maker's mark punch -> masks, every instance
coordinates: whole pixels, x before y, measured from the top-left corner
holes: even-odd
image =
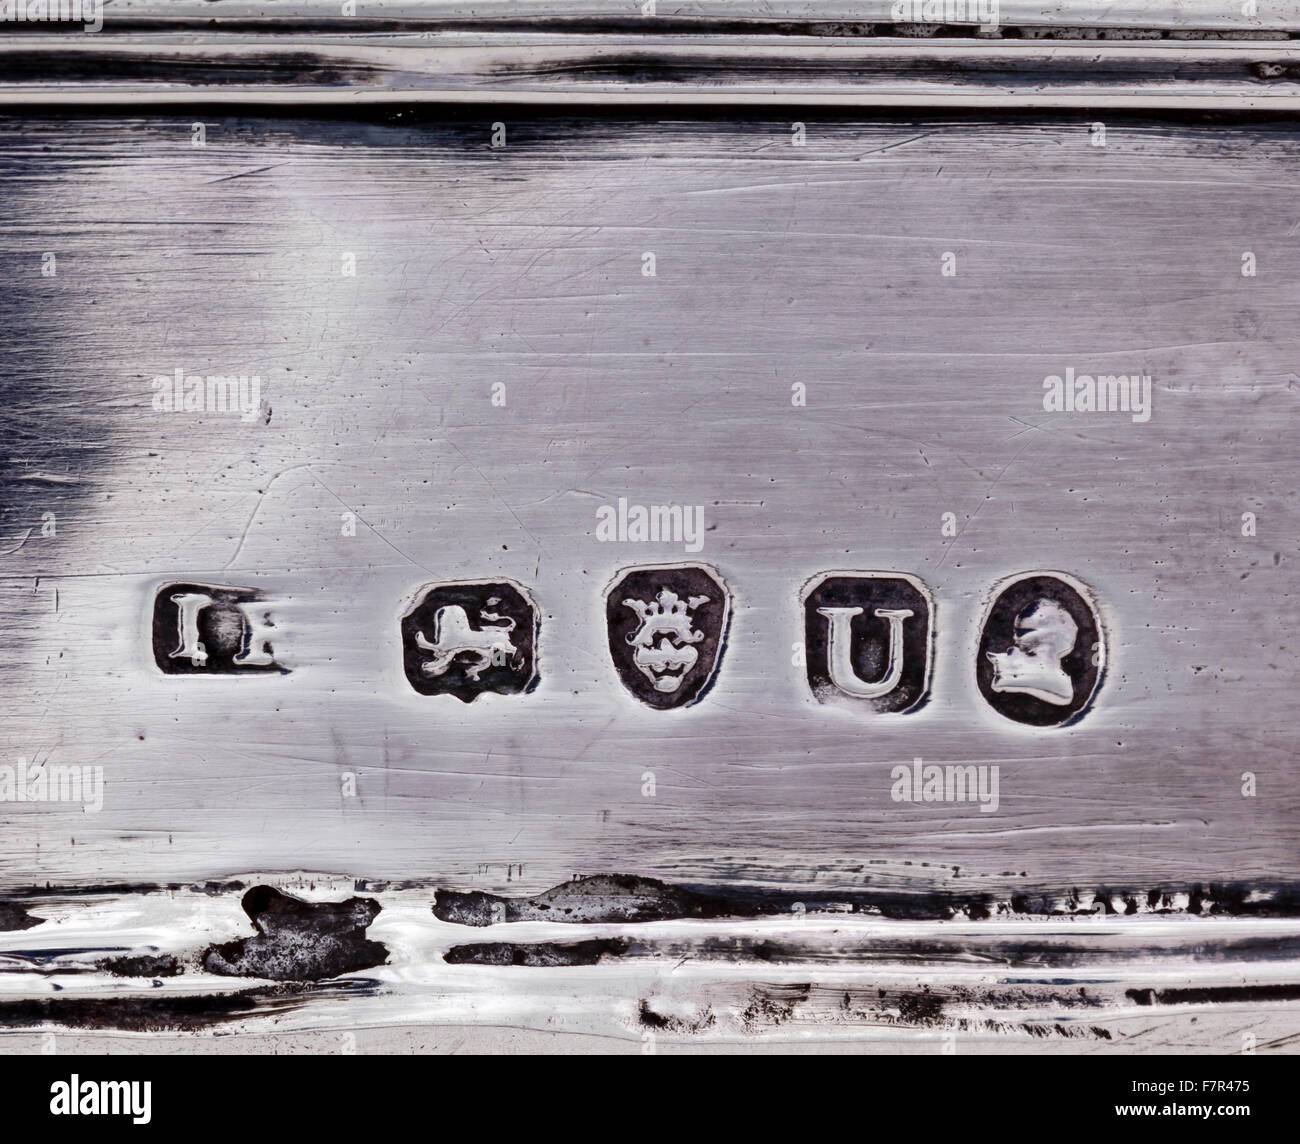
[[[174,583],[161,586],[155,596],[152,620],[152,643],[156,665],[167,674],[235,674],[263,671],[288,672],[275,658],[272,641],[277,632],[262,593],[252,589],[191,583]]]

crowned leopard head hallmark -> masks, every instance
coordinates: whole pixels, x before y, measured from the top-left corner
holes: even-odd
[[[679,689],[689,671],[698,662],[698,654],[693,645],[703,641],[705,633],[692,627],[691,612],[709,601],[709,596],[692,596],[684,601],[669,589],[662,589],[650,604],[638,599],[625,599],[622,603],[636,612],[640,622],[635,632],[627,638],[634,648],[633,661],[657,691],[672,693]]]
[[[683,564],[631,569],[620,575],[606,592],[606,612],[610,649],[619,678],[635,697],[657,710],[685,706],[698,701],[712,683],[723,652],[730,608],[730,594],[719,576],[704,566]]]

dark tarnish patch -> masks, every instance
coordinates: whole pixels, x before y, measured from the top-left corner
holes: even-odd
[[[376,81],[375,70],[365,62],[336,60],[308,51],[278,51],[255,59],[234,53],[213,52],[201,58],[167,58],[148,51],[124,51],[107,53],[73,52],[59,62],[58,78],[62,83],[146,82],[184,85],[199,88],[251,84],[367,87]],[[41,83],[50,80],[50,64],[45,52],[11,51],[5,61],[7,82]]]
[[[988,967],[1073,969],[1130,964],[1162,957],[1186,958],[1207,963],[1289,961],[1300,959],[1300,935],[1284,937],[1270,935],[1234,940],[1188,943],[1183,940],[1131,946],[1108,938],[1117,931],[1108,930],[1094,937],[1086,932],[1074,938],[1057,935],[1038,940],[999,940],[982,936],[961,939],[935,934],[891,938],[874,932],[866,938],[836,929],[829,938],[814,942],[793,938],[780,940],[704,933],[681,937],[635,937],[571,943],[491,942],[455,946],[444,958],[449,964],[536,965],[595,964],[600,960],[721,961],[735,964],[750,962],[779,965],[898,965],[933,966],[982,963]],[[529,951],[511,955],[510,949]],[[587,963],[576,959],[591,956]]]
[[[27,907],[18,903],[6,902],[0,902],[0,931],[15,931],[29,929],[42,924],[45,919],[32,917],[29,913]]]
[[[594,939],[571,943],[546,943],[516,944],[505,942],[492,942],[454,946],[443,957],[450,964],[541,967],[588,966],[598,964],[603,956],[621,957],[628,952],[628,943],[617,939]]]
[[[185,892],[204,895],[210,897],[218,897],[247,890],[247,883],[239,880],[214,881],[210,880],[203,882],[87,882],[82,884],[33,886],[5,891],[16,897],[31,898],[80,898],[96,896],[118,896],[161,893],[171,894]]]
[[[85,1029],[106,1029],[136,1032],[188,1031],[249,1015],[259,1008],[258,1000],[250,995],[159,998],[35,999],[0,1003],[0,1026],[10,1029],[46,1025]]]
[[[1130,1001],[1142,1006],[1157,1004],[1221,1004],[1237,1002],[1275,1002],[1300,1000],[1300,984],[1290,983],[1273,983],[1275,984],[1186,987],[1159,990],[1148,988],[1126,990],[1125,995]]]
[[[56,997],[0,1002],[0,1028],[11,1029],[42,1026],[134,1032],[166,1032],[199,1030],[248,1017],[282,1014],[296,1010],[323,996],[345,996],[370,990],[370,986],[359,982],[342,982],[320,987],[295,983],[250,988],[237,993],[212,995],[85,998],[62,998]]]
[[[354,897],[338,903],[311,903],[266,886],[256,886],[245,893],[242,904],[259,935],[209,947],[202,962],[206,971],[220,975],[256,977],[284,981],[310,981],[379,966],[387,960],[388,952],[384,944],[367,940],[363,933],[382,908],[376,900]]]
[[[1050,40],[1285,41],[1299,37],[1286,29],[1261,28],[1233,29],[1191,26],[1165,28],[1052,24],[1047,26],[1001,22],[994,28],[975,22],[955,23],[885,20],[748,17],[744,15],[657,15],[653,21],[608,11],[569,14],[468,14],[436,19],[436,28],[442,32],[657,36],[666,40],[681,35],[743,36],[748,35],[867,39],[886,38],[1012,40]],[[358,14],[341,19],[318,14],[274,16],[278,33],[314,34],[335,31],[340,21],[352,33],[379,33],[428,32],[433,22],[427,17]],[[211,12],[168,12],[167,16],[132,14],[131,29],[140,31],[217,30],[227,33],[266,33],[266,21],[247,14],[226,14],[214,3]],[[7,37],[39,33],[43,25],[18,22],[4,32]]]
[[[479,927],[508,922],[545,920],[576,923],[643,922],[689,918],[734,919],[822,912],[869,914],[897,920],[999,920],[1018,916],[1123,916],[1145,913],[1204,916],[1300,917],[1300,884],[1190,884],[1156,888],[1090,887],[1000,895],[982,891],[906,890],[875,888],[837,892],[809,890],[777,890],[755,885],[700,886],[677,885],[653,878],[612,873],[579,877],[532,897],[507,897],[479,891],[437,890],[432,912],[442,921]],[[1176,904],[1177,897],[1186,896],[1186,905]]]
[[[780,984],[755,987],[750,994],[750,1000],[741,1013],[741,1020],[747,1032],[752,1032],[761,1027],[773,1028],[784,1024],[793,1018],[797,1010],[808,1001],[813,991],[812,983]]]
[[[963,1020],[954,1023],[954,1028],[963,1032],[984,1032],[1011,1033],[1020,1032],[1036,1038],[1089,1038],[1101,1040],[1112,1040],[1110,1030],[1100,1026],[1079,1026],[1038,1024],[1010,1025],[1004,1022],[976,1022]]]
[[[655,879],[624,875],[593,875],[564,883],[531,898],[507,898],[480,892],[437,891],[433,912],[442,921],[481,927],[503,922],[547,920],[577,923],[660,921],[686,917],[720,917],[730,915],[733,907],[727,900],[703,895]]]
[[[479,927],[506,922],[546,920],[575,923],[647,922],[688,918],[721,919],[789,914],[798,907],[808,912],[865,910],[893,917],[950,919],[957,910],[902,894],[847,893],[828,896],[790,891],[773,891],[757,887],[695,887],[674,885],[657,879],[631,875],[603,874],[576,878],[530,898],[513,898],[475,891],[466,892],[438,890],[432,912],[442,921]]]
[[[901,993],[898,997],[899,1016],[902,1022],[910,1025],[925,1026],[936,1024],[942,1020],[944,1003],[941,997],[930,992],[929,987],[924,987],[919,992]]]
[[[641,1025],[647,1028],[671,1032],[694,1034],[711,1029],[717,1024],[717,1017],[711,1008],[706,1008],[694,1019],[662,1014],[653,1009],[648,999],[642,998],[639,1003],[638,1018]]]
[[[133,978],[156,978],[177,976],[183,973],[183,966],[177,958],[168,954],[159,955],[144,954],[106,959],[100,963],[100,968],[114,976]]]
[[[739,1026],[747,1035],[770,1031],[792,1022],[810,1027],[879,1025],[915,1028],[944,1028],[968,1032],[993,1032],[1041,1037],[1052,1036],[1110,1039],[1110,1033],[1102,1027],[1060,1022],[989,1021],[983,1018],[959,1016],[951,1011],[954,1006],[976,1011],[994,1009],[1007,1012],[1041,1008],[1045,1003],[1065,1009],[1104,1009],[1104,1002],[1082,991],[1030,985],[979,990],[956,986],[923,987],[902,989],[859,985],[841,986],[807,983],[761,983],[746,988],[738,1003]]]

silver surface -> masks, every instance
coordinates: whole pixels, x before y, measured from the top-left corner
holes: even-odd
[[[953,887],[1296,877],[1296,527],[1297,138],[1293,127],[1117,119],[1094,148],[1087,120],[948,122],[930,118],[808,122],[806,147],[792,147],[790,120],[508,120],[506,147],[490,148],[491,112],[455,125],[270,122],[206,116],[207,147],[192,147],[191,120],[29,120],[0,126],[7,444],[0,588],[0,754],[105,769],[103,811],[56,804],[0,805],[0,865],[5,883],[162,880],[299,868],[537,891],[578,871],[613,870],[849,887],[880,879]],[[804,582],[829,569],[892,570],[920,577],[936,599],[932,698],[914,714],[880,719],[817,703],[794,656]],[[974,651],[988,595],[1003,578],[1039,568],[1066,571],[1094,592],[1109,639],[1107,672],[1089,713],[1071,728],[1030,730],[993,713],[974,689]],[[714,687],[697,706],[645,710],[617,683],[605,641],[602,590],[626,566],[686,559],[711,563],[734,592],[730,640]],[[413,590],[434,582],[497,577],[527,585],[541,609],[539,688],[529,696],[421,697],[402,678],[398,621]],[[154,588],[170,579],[256,587],[273,603],[287,676],[165,678],[153,665],[147,626]],[[1001,766],[1001,808],[891,802],[890,768],[914,759]],[[150,380],[176,370],[261,376],[266,417],[154,413]],[[1152,375],[1153,417],[1043,412],[1043,378],[1066,370]],[[705,506],[704,548],[596,541],[596,509],[618,501]],[[43,252],[57,252],[58,278],[41,278]],[[1258,513],[1258,535],[1242,536],[1242,512]],[[1257,254],[1258,276],[1242,277],[1242,252]]]
[[[382,31],[276,25],[275,34],[226,28],[84,34],[29,24],[23,34],[0,39],[0,106],[26,109],[55,107],[186,108],[200,103],[275,108],[437,105],[703,108],[917,107],[969,110],[997,108],[1295,110],[1300,107],[1299,50],[1288,37],[1148,38],[1141,33],[1115,39],[1041,39],[1025,31],[1002,40],[903,34],[868,36],[813,34],[813,29],[735,33],[704,24],[669,33],[636,21],[610,30],[556,30],[550,25]]]

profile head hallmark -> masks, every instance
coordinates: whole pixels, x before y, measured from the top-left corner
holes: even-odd
[[[985,700],[1002,715],[1027,725],[1043,727],[1067,724],[1081,716],[1091,702],[1103,674],[1105,662],[1104,638],[1097,610],[1090,601],[1083,586],[1060,573],[1024,573],[1005,584],[992,601],[980,634],[976,665],[977,685]]]
[[[720,577],[703,565],[677,564],[627,570],[616,579],[606,592],[606,617],[611,655],[620,680],[636,698],[657,710],[685,706],[700,700],[714,679],[723,652],[730,613],[730,593]]]
[[[510,580],[457,582],[423,587],[401,621],[404,670],[410,685],[423,695],[450,694],[467,703],[488,691],[506,695],[532,691],[538,681],[536,654],[539,621],[536,607],[526,589]]]

